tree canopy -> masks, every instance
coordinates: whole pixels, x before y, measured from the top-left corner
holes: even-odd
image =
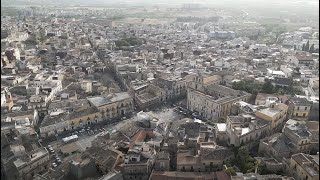
[[[314,53],[315,51],[315,49],[314,44],[312,44],[309,50],[310,53]]]
[[[248,150],[242,147],[235,147],[233,148],[234,156],[235,156],[234,160],[232,164],[233,164],[239,168],[242,173],[251,173],[255,171],[256,165],[256,160],[250,156]]]
[[[244,80],[243,81],[235,82],[234,82],[232,87],[233,89],[245,91],[249,93],[254,94],[258,92],[260,92],[262,87],[260,83],[256,83],[252,81]]]
[[[233,83],[232,87],[233,89],[245,91],[254,95],[255,95],[258,93],[276,94],[281,95],[288,94],[292,95],[297,94],[302,94],[303,92],[298,88],[293,86],[293,82],[289,87],[274,87],[270,80],[268,80],[264,83],[263,84],[254,82],[254,81],[243,80],[238,82]],[[293,81],[293,79],[290,80]]]
[[[309,51],[310,47],[309,42],[309,40],[308,40],[305,46],[305,51]]]
[[[265,93],[271,94],[274,93],[274,87],[271,82],[272,81],[266,81],[263,85],[261,91]]]
[[[116,46],[118,47],[127,46],[131,46],[142,45],[144,42],[144,40],[139,38],[134,37],[130,37],[128,38],[123,38],[119,40],[115,41]]]
[[[236,174],[236,170],[232,167],[230,167],[226,169],[225,172],[230,176],[235,176]]]

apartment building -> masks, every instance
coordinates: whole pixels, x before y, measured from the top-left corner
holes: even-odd
[[[289,173],[291,175],[296,179],[303,180],[318,180],[319,178],[319,154],[315,155],[311,155],[302,153],[293,154],[288,165],[286,166]]]
[[[270,121],[271,123],[271,129],[273,129],[282,123],[287,117],[288,106],[287,105],[282,103],[277,103],[279,104],[275,104],[271,105],[271,107],[258,110],[255,114],[257,117],[267,121]]]
[[[32,177],[36,174],[40,172],[44,172],[48,168],[49,154],[47,150],[43,147],[41,148],[40,148],[31,154],[28,160],[18,159],[15,162],[14,160],[14,165],[15,165],[18,171],[18,179],[32,179]]]
[[[257,140],[266,135],[270,128],[270,123],[264,120],[260,119],[256,119],[256,117],[249,115],[240,115],[238,116],[228,116],[227,119],[226,125],[226,129],[228,140],[228,144],[236,146],[240,146],[240,145],[249,143],[253,141]]]
[[[304,121],[299,121],[290,119],[286,123],[281,133],[277,133],[265,138],[260,140],[259,153],[261,153],[275,158],[280,160],[284,157],[289,158],[291,154],[296,153],[302,152],[306,153],[311,151],[315,152],[319,151],[319,134],[318,136],[319,130],[319,124],[318,122]]]
[[[302,120],[307,120],[309,118],[310,112],[312,106],[312,102],[309,101],[305,98],[293,97],[295,98],[292,98],[289,104],[289,114],[291,118]]]

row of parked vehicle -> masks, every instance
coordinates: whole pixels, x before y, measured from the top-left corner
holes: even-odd
[[[191,114],[190,115],[190,111],[184,108],[178,106],[174,104],[173,103],[174,108],[175,106],[174,111],[180,114],[182,114],[189,117],[189,118],[193,118],[202,119],[202,121],[206,121],[206,119],[201,117],[198,113],[194,112]]]
[[[62,163],[62,162],[58,154],[56,153],[51,145],[48,145],[48,148],[51,154],[52,152],[53,156],[52,155],[54,162],[52,163],[52,167],[55,168],[60,164]]]
[[[52,167],[55,168],[60,164],[62,163],[61,159],[60,158],[56,153],[53,157],[54,157],[54,162],[52,163]]]
[[[187,115],[188,111],[181,107],[177,107],[177,106],[173,104],[174,108],[175,106],[174,110],[175,112],[185,115]]]
[[[49,152],[53,154],[54,152],[55,154],[55,152],[50,144],[49,146],[48,144],[48,148]]]
[[[98,128],[92,129],[89,127],[85,128],[84,128],[78,131],[76,131],[73,133],[71,134],[73,135],[81,133],[85,133],[86,132],[90,135],[92,135],[96,133],[105,131],[105,128]]]

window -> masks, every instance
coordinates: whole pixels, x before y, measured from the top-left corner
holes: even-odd
[[[307,110],[307,107],[305,107],[305,110]]]
[[[297,107],[297,110],[299,110],[299,107]]]
[[[297,114],[296,112],[296,116],[299,116],[298,112]]]
[[[160,168],[164,168],[165,167],[165,163],[164,162],[160,162]]]
[[[303,113],[303,117],[306,117],[306,113]]]

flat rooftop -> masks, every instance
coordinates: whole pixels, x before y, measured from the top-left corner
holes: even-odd
[[[30,162],[36,161],[37,159],[41,158],[47,154],[48,154],[48,151],[43,147],[41,148],[39,148],[36,152],[32,154],[30,158],[24,158],[29,161],[25,161],[21,159],[20,158],[15,161],[14,162],[14,166],[15,164],[16,168],[19,168]]]
[[[216,123],[216,126],[219,132],[223,132],[226,131],[227,127],[226,123]]]
[[[86,98],[95,106],[98,107],[110,104],[117,102],[122,101],[126,99],[131,98],[131,96],[126,92],[123,92],[119,93],[115,93],[114,95],[102,96],[98,96]]]
[[[145,93],[138,95],[138,99],[143,103],[147,102],[156,98],[157,98],[157,96],[153,94],[149,93]]]
[[[273,117],[277,115],[277,114],[281,112],[280,110],[269,108],[265,108],[267,109],[262,109],[258,111],[268,116]]]

